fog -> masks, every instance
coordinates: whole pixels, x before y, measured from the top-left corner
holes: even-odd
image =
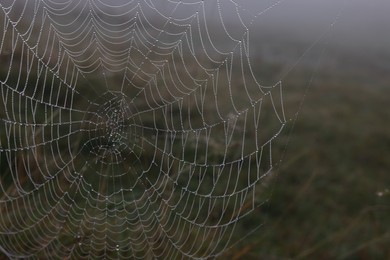
[[[121,13],[125,9],[140,4],[144,18],[154,22],[157,27],[167,20],[161,16],[184,20],[199,11],[199,22],[206,22],[213,42],[222,50],[231,50],[233,44],[223,32],[223,24],[235,39],[242,37],[246,25],[249,29],[251,37],[251,52],[252,58],[260,58],[268,61],[289,64],[294,64],[301,55],[313,45],[317,47],[325,44],[331,50],[323,60],[323,64],[340,64],[346,60],[352,65],[361,64],[366,68],[379,68],[383,71],[390,69],[390,0],[260,0],[204,0],[204,9],[200,0],[182,0],[180,5],[178,0],[162,1],[147,0],[136,2],[130,2],[126,0],[102,0],[93,3],[101,10],[110,14]],[[316,56],[307,55],[306,65],[310,66],[317,60]],[[61,0],[55,0],[59,6],[67,5]],[[81,1],[78,8],[85,8]],[[87,7],[84,11],[88,16],[89,11]],[[126,8],[119,7],[127,4]],[[33,4],[35,0],[27,3]],[[202,47],[199,43],[197,47]]]
[[[389,50],[390,42],[390,1],[384,0],[373,0],[369,1],[361,0],[351,0],[347,1],[333,0],[295,0],[291,1],[285,1],[266,12],[264,15],[259,17],[257,23],[261,24],[263,19],[268,21],[267,27],[276,30],[291,30],[299,37],[303,37],[307,34],[324,29],[333,22],[336,22],[332,33],[334,34],[333,43],[343,45],[358,45],[373,48],[380,48],[384,50]],[[259,10],[259,4],[254,0],[238,1],[248,10]],[[276,1],[267,1],[271,3]]]
[[[275,0],[251,0],[219,1],[219,8],[216,1],[205,1],[205,16],[210,21],[219,19],[218,8],[220,9],[224,22],[229,24],[230,28],[241,24],[240,18],[246,24],[253,22],[250,29],[252,34],[261,37],[265,35],[278,35],[285,34],[289,39],[303,41],[313,41],[328,29],[333,22],[335,24],[331,30],[325,38],[331,44],[349,49],[363,48],[372,50],[389,52],[390,40],[390,1],[386,0],[288,0],[281,1]],[[175,17],[185,17],[199,9],[199,0],[188,0],[181,2],[193,4],[182,5],[174,11]],[[150,1],[163,13],[168,16],[172,15],[172,10],[176,5],[174,0],[171,4]]]
[[[260,0],[222,0],[218,1],[210,0],[205,0],[205,16],[208,20],[219,19],[218,8],[220,8],[224,22],[232,26],[240,24],[240,19],[247,24],[254,20],[251,29],[252,33],[261,36],[265,33],[283,34],[287,33],[289,38],[294,38],[300,40],[312,40],[322,32],[335,21],[335,25],[332,29],[331,43],[349,48],[359,47],[379,49],[383,51],[389,51],[390,41],[390,0]],[[199,9],[200,0],[183,0],[177,9],[177,0],[165,1],[158,1],[146,0],[140,2],[144,12],[148,17],[158,16],[156,11],[149,7],[154,6],[158,11],[167,16],[174,14],[175,18],[187,17],[192,14]],[[130,3],[126,0],[102,0],[101,2],[108,6],[118,6]],[[53,1],[64,4],[62,0]],[[34,0],[29,2],[33,4]]]

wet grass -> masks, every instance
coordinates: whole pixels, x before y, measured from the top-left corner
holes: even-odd
[[[324,80],[312,86],[294,128],[284,161],[278,171],[278,177],[269,206],[266,211],[260,213],[267,215],[267,221],[262,230],[252,236],[231,252],[231,256],[240,256],[246,259],[291,259],[387,259],[390,255],[389,245],[390,241],[390,195],[387,191],[389,187],[390,151],[390,111],[386,108],[390,100],[390,91],[388,87],[347,84],[327,84]],[[245,254],[240,254],[243,249]]]

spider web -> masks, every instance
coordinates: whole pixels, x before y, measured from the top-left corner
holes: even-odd
[[[1,61],[0,130],[1,179],[0,186],[0,248],[8,257],[67,258],[183,258],[206,258],[220,255],[238,239],[234,231],[242,221],[267,201],[270,177],[275,164],[273,145],[286,125],[294,118],[285,115],[282,81],[263,86],[256,77],[250,57],[251,26],[258,17],[277,6],[281,1],[270,3],[253,14],[235,1],[172,1],[134,1],[75,0],[63,1],[45,0],[21,1],[1,0],[0,5],[0,57]]]

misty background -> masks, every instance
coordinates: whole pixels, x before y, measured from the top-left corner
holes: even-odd
[[[287,110],[291,108],[290,115],[296,114],[291,131],[278,137],[287,143],[286,151],[282,149],[282,161],[275,170],[275,182],[272,187],[270,203],[256,211],[248,223],[239,227],[235,238],[239,243],[228,250],[223,257],[239,259],[390,259],[390,133],[390,46],[390,0],[287,0],[283,1],[269,0],[222,0],[218,1],[204,0],[205,10],[200,13],[208,24],[213,42],[222,50],[230,50],[233,44],[220,36],[221,25],[218,9],[229,32],[239,39],[247,26],[250,33],[250,59],[256,76],[262,84],[271,85],[282,80]],[[162,1],[146,0],[140,1],[142,5],[155,6],[155,11],[145,7],[145,16],[158,23],[156,10],[169,17],[178,1]],[[175,18],[188,17],[199,8],[199,0],[187,0],[174,12]],[[127,0],[103,0],[112,7],[127,4]],[[13,0],[0,0],[3,6],[15,4]],[[250,232],[261,225],[259,231],[247,237]],[[87,93],[88,85],[79,91]],[[62,0],[52,1],[63,4]],[[248,144],[254,140],[245,140]]]

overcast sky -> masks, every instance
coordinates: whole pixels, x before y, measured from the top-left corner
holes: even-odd
[[[241,8],[239,13],[246,23],[252,20],[254,14],[264,11],[255,21],[251,29],[252,33],[262,35],[265,30],[274,32],[276,34],[284,34],[289,33],[294,37],[303,39],[307,38],[312,39],[327,28],[336,18],[340,14],[336,24],[333,29],[333,43],[347,46],[358,45],[375,48],[390,49],[390,14],[390,0],[284,0],[280,1],[276,0],[234,0]],[[238,23],[237,17],[233,2],[229,0],[219,0],[225,22]],[[179,0],[170,0],[171,4],[167,1],[157,0],[143,0],[152,3],[161,11],[168,15],[172,13],[172,9]],[[175,17],[186,17],[186,12],[193,13],[198,7],[199,0],[181,0],[185,3],[195,3],[192,9],[190,5],[183,6],[175,10]],[[204,0],[206,7],[206,14],[209,19],[218,19],[216,0]],[[127,0],[99,0],[110,5],[118,5],[130,2]],[[153,15],[154,11],[150,11],[147,15]],[[277,2],[281,3],[271,8]],[[53,0],[62,3],[62,0]]]
[[[264,11],[256,20],[251,30],[254,34],[257,30],[260,33],[265,30],[283,33],[287,30],[291,32],[297,37],[305,38],[311,34],[315,37],[315,34],[324,30],[333,22],[337,19],[337,22],[333,29],[334,44],[346,45],[355,44],[367,47],[380,47],[383,49],[390,49],[390,29],[390,0],[282,0],[281,3],[269,9],[269,7],[274,5],[279,0],[233,0],[245,10],[241,10],[240,14],[243,19],[251,20],[254,14]],[[234,7],[229,0],[220,0],[220,5],[224,14],[224,19],[229,19],[238,22]],[[218,18],[216,5],[216,1],[209,0],[205,0],[208,14],[208,17]],[[183,0],[183,2],[199,2],[199,0]],[[164,8],[163,0],[158,7]]]
[[[333,29],[333,43],[345,46],[363,46],[367,48],[380,48],[390,52],[390,0],[286,0],[268,10],[257,19],[253,31],[265,29],[274,30],[275,33],[289,31],[298,38],[312,37],[324,30],[333,22],[337,19],[337,22]],[[247,10],[248,14],[264,10],[278,0],[235,0]]]

